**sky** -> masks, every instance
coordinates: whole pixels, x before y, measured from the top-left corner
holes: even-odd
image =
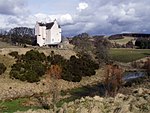
[[[72,36],[80,34],[85,32],[91,35],[108,35],[120,33],[126,33],[130,32],[139,33],[150,33],[150,4],[150,0],[0,0],[0,29],[5,29],[7,30],[16,27],[27,27],[34,28],[36,21],[43,22],[51,22],[57,19],[57,20],[61,26],[62,30],[62,34],[65,36]]]

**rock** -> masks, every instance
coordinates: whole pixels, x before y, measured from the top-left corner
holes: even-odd
[[[82,106],[79,113],[89,113],[87,108],[83,107]]]
[[[114,102],[120,102],[124,100],[126,96],[122,94],[118,93],[115,97]]]
[[[98,101],[103,101],[104,98],[97,96],[95,96],[94,99]]]
[[[91,113],[100,113],[100,109],[96,106],[95,105],[93,109],[92,107]]]
[[[138,94],[141,95],[144,93],[144,89],[140,88],[138,90]]]
[[[85,100],[83,97],[78,101],[82,102],[86,101]]]
[[[74,102],[70,102],[69,101],[68,106],[70,106],[74,105]]]
[[[87,100],[88,100],[92,101],[93,99],[94,98],[88,96],[84,98]]]
[[[64,113],[64,112],[63,108],[59,108],[61,109],[57,112],[60,113]]]
[[[64,103],[63,106],[63,108],[66,112],[67,108],[67,103]]]
[[[131,113],[130,109],[130,105],[123,105],[121,108],[120,112],[118,113]]]

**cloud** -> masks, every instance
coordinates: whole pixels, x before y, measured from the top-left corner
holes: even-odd
[[[35,21],[46,22],[50,22],[55,20],[56,18],[58,22],[62,25],[72,24],[73,23],[73,19],[71,15],[67,13],[68,14],[64,14],[50,15],[42,13],[39,13],[34,15],[35,19]]]
[[[64,25],[68,24],[72,24],[73,23],[73,19],[71,15],[69,14],[63,14],[65,15],[61,15],[59,21],[60,19],[60,24]]]
[[[147,4],[150,4],[150,2],[149,0],[145,0],[144,3],[142,0],[136,1],[138,0],[128,0],[124,1],[116,0],[96,0],[98,1],[92,0],[82,0],[82,2],[84,2],[88,4],[88,8],[85,9],[87,10],[79,10],[81,11],[77,14],[76,15],[74,19],[76,23],[82,23],[82,30],[80,31],[84,31],[87,32],[91,34],[107,34],[120,33],[124,31],[137,32],[147,32],[150,30],[150,26],[149,22],[150,12],[149,14],[150,6]],[[78,9],[80,9],[79,7],[78,5]]]
[[[77,10],[81,11],[87,8],[88,8],[88,4],[84,2],[83,2],[79,3],[79,4],[77,8]]]
[[[23,15],[28,12],[28,9],[26,8],[26,4],[25,0],[0,0],[0,14],[7,15]]]
[[[53,13],[52,14],[47,12],[42,11],[42,7],[40,12],[36,13],[36,10],[34,14],[33,9],[30,9],[29,11],[26,0],[0,0],[0,24],[1,28],[10,28],[18,26],[21,26],[34,27],[36,21],[49,22],[54,21],[52,20],[57,19],[59,23],[62,27],[63,34],[67,36],[69,35],[70,36],[80,34],[78,33],[86,32],[93,35],[103,34],[107,34],[107,35],[124,32],[136,32],[149,33],[150,29],[150,24],[149,20],[150,16],[149,9],[150,11],[150,1],[148,0],[143,0],[145,1],[139,0],[123,0],[125,1],[119,0],[78,0],[78,2],[76,2],[76,6],[74,6],[74,12],[69,12],[70,8],[68,3],[68,7],[63,7],[66,8],[65,12],[58,13],[57,14],[59,7],[55,13],[55,8],[51,8],[53,9]]]

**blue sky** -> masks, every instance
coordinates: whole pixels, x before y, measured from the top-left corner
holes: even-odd
[[[150,12],[150,0],[0,0],[0,29],[8,29],[22,26],[34,28],[36,21],[45,22],[52,22],[55,18],[58,21],[62,28],[63,34],[65,36],[73,36],[81,33],[86,32],[92,35],[108,35],[112,34],[128,32],[145,33],[150,33],[150,24],[149,20],[150,16],[149,10]]]

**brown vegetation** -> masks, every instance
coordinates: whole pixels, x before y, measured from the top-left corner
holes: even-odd
[[[123,72],[122,67],[121,69],[118,65],[108,64],[107,63],[105,70],[105,77],[106,91],[106,95],[114,96],[117,92],[121,86],[122,82],[122,76]]]
[[[48,76],[51,77],[58,79],[62,78],[61,77],[62,69],[59,65],[55,64],[57,65],[51,65],[47,72]]]

